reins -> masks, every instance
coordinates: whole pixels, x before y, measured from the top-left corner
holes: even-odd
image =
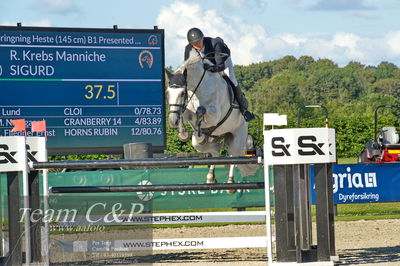
[[[204,70],[200,80],[199,81],[197,85],[193,91],[192,95],[190,97],[185,103],[185,106],[184,104],[181,112],[183,114],[186,110],[189,103],[195,94],[201,83],[202,82],[206,72],[206,70]],[[186,97],[188,97],[188,93],[187,86],[185,87]]]

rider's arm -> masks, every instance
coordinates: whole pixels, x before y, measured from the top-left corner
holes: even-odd
[[[225,67],[226,68],[224,63],[228,56],[226,56],[225,48],[224,47],[224,43],[217,41],[214,46],[215,54],[214,52],[215,58],[215,63],[216,61],[215,67],[215,71],[218,72],[224,71]]]

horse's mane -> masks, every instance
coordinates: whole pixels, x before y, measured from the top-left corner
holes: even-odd
[[[202,60],[202,59],[199,53],[193,49],[190,51],[189,58],[185,61],[184,61],[182,65],[177,68],[174,73],[175,74],[179,73],[183,73],[185,69],[189,66],[196,64]]]

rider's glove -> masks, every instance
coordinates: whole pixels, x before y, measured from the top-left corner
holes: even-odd
[[[204,70],[212,72],[217,72],[216,66],[215,65],[207,64],[209,63],[204,63],[203,67],[204,69]]]

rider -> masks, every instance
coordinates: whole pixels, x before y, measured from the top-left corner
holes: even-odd
[[[206,71],[217,72],[221,72],[228,68],[228,75],[234,86],[232,86],[241,111],[246,121],[250,121],[254,119],[254,114],[247,110],[248,107],[248,103],[236,79],[234,72],[232,60],[230,54],[230,49],[226,45],[221,38],[217,37],[218,38],[205,37],[201,30],[197,28],[192,28],[187,32],[187,37],[189,44],[185,47],[184,60],[188,60],[191,49],[195,49],[201,56],[203,58],[207,57],[214,65],[204,64],[204,68]]]

